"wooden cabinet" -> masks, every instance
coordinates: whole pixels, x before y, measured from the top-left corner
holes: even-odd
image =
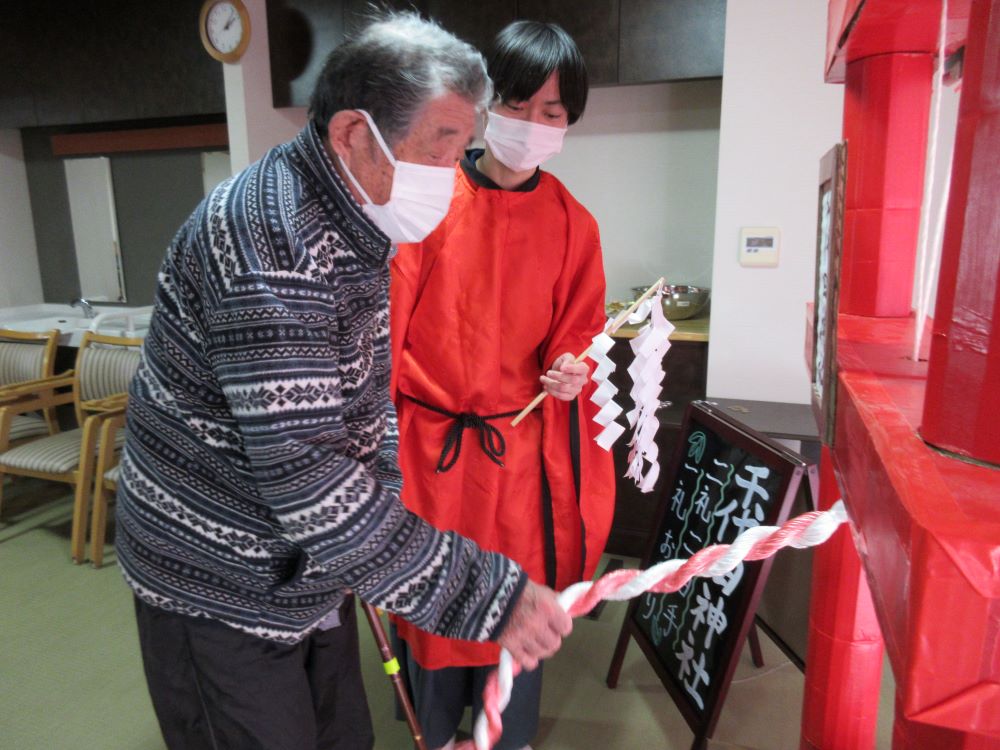
[[[410,8],[438,21],[443,27],[487,53],[495,33],[517,18],[554,22],[565,28],[578,43],[586,62],[591,84],[595,86],[721,76],[726,0],[499,0],[487,3],[471,3],[466,0],[393,0],[388,7]],[[267,3],[274,106],[305,106],[327,53],[362,24],[367,14],[367,0],[271,0]]]
[[[197,33],[197,20],[201,5],[197,0],[142,5],[142,13],[134,13],[142,18],[142,28],[154,30],[150,32],[127,29],[123,31],[124,47],[110,64],[121,70],[126,88],[132,92],[137,118],[141,120],[160,118],[222,114],[226,112],[225,95],[222,66],[206,52]],[[150,35],[155,41],[149,44]]]
[[[277,107],[308,106],[315,83],[330,52],[345,40],[358,32],[377,11],[370,0],[268,0],[266,5],[273,105]],[[461,6],[468,11],[468,4],[459,1],[437,0],[432,3],[427,0],[381,0],[378,5],[390,10],[416,10],[426,15],[428,4],[440,5],[440,12],[445,13],[453,23],[460,20],[471,27],[474,18],[488,18],[497,14],[492,2],[485,6],[486,10],[465,14],[469,20],[458,18],[457,8]]]
[[[499,31],[517,18],[517,2],[513,0],[497,0],[486,3],[471,4],[466,0],[423,0],[422,9],[425,15],[435,20],[452,33],[471,44],[486,55],[494,38]]]
[[[33,49],[37,43],[31,17],[26,6],[5,7],[3,21],[0,25],[0,128],[13,128],[36,124],[34,97],[37,89],[46,83],[36,75],[32,61]]]
[[[608,553],[639,557],[643,555],[648,537],[654,523],[657,509],[663,501],[662,495],[684,412],[690,400],[704,399],[706,392],[708,342],[673,341],[664,359],[665,378],[661,401],[670,401],[671,405],[658,411],[660,426],[655,439],[659,450],[660,475],[652,491],[648,493],[641,493],[631,479],[624,479],[629,449],[625,435],[613,446],[616,476],[616,506],[612,528],[607,547]],[[610,379],[620,391],[616,400],[627,411],[634,407],[628,393],[632,384],[626,370],[633,358],[626,341],[618,340],[609,353],[617,367]],[[624,424],[624,413],[618,419]]]
[[[0,127],[14,128],[138,120],[142,119],[221,114],[226,110],[221,66],[205,53],[196,30],[201,0],[181,0],[144,6],[141,12],[129,12],[125,3],[95,2],[65,2],[61,0],[12,0],[4,4],[4,21],[0,26]]]
[[[4,4],[4,23],[0,25],[0,128],[124,121],[223,113],[225,108],[222,68],[204,52],[195,27],[202,0],[179,0],[146,6],[141,13],[123,13],[121,3],[12,0]],[[386,8],[413,8],[440,21],[444,27],[485,51],[496,32],[517,17],[558,22],[576,39],[587,63],[592,86],[720,76],[726,0],[502,0],[476,4],[463,0],[383,0]],[[317,76],[329,52],[359,27],[372,12],[368,0],[267,0],[267,12],[274,106],[306,106]]]
[[[717,77],[722,76],[726,0],[621,0],[621,24],[618,83],[633,83]]]
[[[563,0],[517,0],[518,18],[556,23],[565,29],[577,43],[585,60],[591,85],[602,85],[618,83],[619,10],[619,0],[587,0],[583,2],[567,2]]]
[[[275,107],[307,106],[316,80],[329,52],[345,39],[346,17],[350,17],[356,26],[359,22],[358,9],[350,7],[350,3],[332,3],[321,0],[268,0],[267,5],[267,18],[272,90],[272,100]]]

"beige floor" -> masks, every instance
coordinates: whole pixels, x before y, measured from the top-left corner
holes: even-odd
[[[110,564],[101,570],[71,565],[68,558],[70,500],[63,487],[23,480],[4,488],[4,508],[0,536],[0,748],[20,750],[160,750],[164,747],[145,691],[131,609],[131,598],[110,555]],[[693,735],[635,644],[629,648],[617,690],[607,690],[604,680],[626,605],[611,603],[597,621],[581,619],[561,652],[547,665],[540,734],[534,744],[537,750],[567,750],[574,748],[688,750]],[[764,637],[765,667],[755,670],[744,652],[714,735],[718,741],[758,750],[797,750],[803,675]],[[366,627],[361,627],[366,683],[376,728],[378,750],[405,750],[412,746],[405,725],[392,719],[392,694]],[[889,750],[892,681],[886,669],[877,748]]]

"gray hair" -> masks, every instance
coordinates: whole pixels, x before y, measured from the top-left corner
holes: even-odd
[[[480,110],[487,106],[492,96],[492,88],[482,55],[472,46],[460,40],[433,22],[424,20],[414,12],[394,12],[385,14],[362,30],[358,36],[341,44],[330,53],[319,76],[310,101],[309,118],[325,138],[330,117],[339,111],[361,109],[369,112],[388,143],[394,144],[407,135],[416,115],[426,103],[446,93],[455,93],[467,100]]]

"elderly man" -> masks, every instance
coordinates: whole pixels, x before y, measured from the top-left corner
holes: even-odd
[[[453,533],[439,533],[400,504],[395,413],[389,401],[388,259],[394,242],[421,240],[449,209],[455,163],[472,135],[475,116],[491,96],[481,55],[434,25],[404,13],[376,23],[332,53],[317,83],[306,129],[212,192],[177,233],[160,272],[152,323],[130,397],[128,428],[119,481],[117,551],[125,578],[133,590],[146,677],[163,734],[170,748],[372,748],[372,728],[359,673],[352,591],[430,632],[449,637],[500,642],[528,669],[555,651],[572,626],[550,589],[532,584],[516,564]]]

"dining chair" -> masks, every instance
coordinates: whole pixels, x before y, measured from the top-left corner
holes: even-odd
[[[27,396],[33,396],[46,389],[46,382],[53,378],[56,354],[60,332],[55,329],[43,332],[25,332],[0,328],[0,407],[10,404]],[[8,445],[0,445],[0,451],[40,436],[56,434],[59,430],[54,407],[47,407],[33,413],[18,414],[13,418],[6,436]]]
[[[94,474],[93,507],[91,513],[91,550],[90,559],[94,568],[102,567],[106,534],[109,499],[115,497],[119,473],[120,444],[119,435],[125,424],[125,408],[121,407],[106,412],[102,420],[98,440],[98,453]]]
[[[0,481],[5,475],[28,476],[74,485],[74,499],[71,538],[71,556],[74,562],[81,563],[85,557],[85,540],[100,426],[107,413],[123,407],[127,400],[127,387],[139,364],[142,339],[103,335],[88,331],[82,337],[69,390],[59,392],[53,397],[44,394],[37,398],[25,398],[0,409],[0,447],[6,444],[6,432],[14,416],[39,409],[42,404],[73,403],[78,425],[75,429],[40,438],[0,453]],[[123,443],[124,435],[120,432],[116,440]],[[2,484],[0,484],[0,502],[2,502]]]

